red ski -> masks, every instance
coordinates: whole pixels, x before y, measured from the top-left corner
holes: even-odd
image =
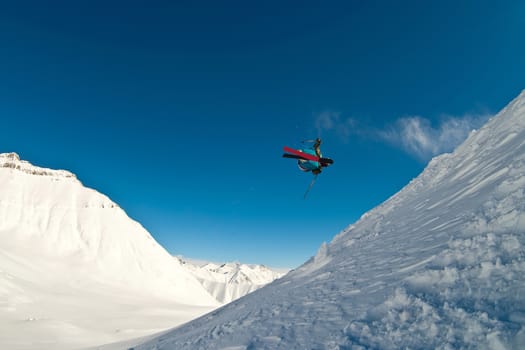
[[[294,156],[301,159],[317,162],[319,162],[324,166],[326,166],[330,164],[333,164],[333,160],[329,158],[320,158],[314,155],[307,153],[285,146],[284,147],[284,151]],[[286,153],[285,155],[284,153],[283,157],[287,157]]]

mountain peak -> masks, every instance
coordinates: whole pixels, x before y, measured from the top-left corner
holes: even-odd
[[[58,178],[70,178],[76,180],[76,175],[68,171],[64,170],[55,170],[36,166],[25,160],[21,160],[19,154],[12,152],[8,153],[0,153],[0,168],[9,168],[20,171],[27,174],[41,176],[48,176]]]
[[[8,160],[16,161],[20,161],[20,158],[18,154],[13,152],[9,153],[4,153],[0,154],[0,158],[4,158]]]
[[[115,203],[107,196],[95,190],[84,186],[73,173],[65,170],[55,170],[39,167],[21,159],[17,153],[2,153],[0,160],[0,241],[8,241],[6,237],[20,245],[20,255],[39,255],[45,260],[53,261],[74,257],[80,258],[79,265],[100,281],[107,281],[111,284],[141,293],[149,293],[155,296],[191,305],[211,306],[218,304],[198,281],[180,266],[163,247],[159,245],[144,227],[132,219]],[[29,253],[29,246],[36,252]]]

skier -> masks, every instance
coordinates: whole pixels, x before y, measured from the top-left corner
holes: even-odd
[[[312,142],[314,143],[311,147],[303,149],[295,149],[285,146],[284,151],[283,157],[297,159],[298,165],[300,169],[305,172],[311,172],[314,176],[310,185],[304,196],[306,199],[306,196],[313,185],[318,175],[322,172],[322,168],[333,164],[333,160],[329,158],[323,158],[320,150],[321,140],[322,139],[318,138],[311,141],[302,141],[305,142]]]

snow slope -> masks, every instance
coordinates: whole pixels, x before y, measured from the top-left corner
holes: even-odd
[[[115,341],[159,331],[173,325],[173,321],[183,323],[220,305],[183,266],[159,245],[141,225],[128,217],[123,210],[105,196],[82,185],[72,173],[41,168],[21,160],[17,154],[0,154],[0,330],[0,349],[40,348],[67,349]]]
[[[216,299],[221,303],[228,303],[254,291],[273,281],[278,278],[282,277],[284,273],[274,271],[262,265],[251,265],[236,263],[227,263],[219,265],[214,263],[194,264],[184,260],[180,260],[182,265],[187,268]]]
[[[389,349],[412,348],[445,349],[459,348],[480,349],[524,349],[525,343],[525,91],[480,130],[472,133],[466,141],[451,154],[445,154],[431,161],[422,174],[391,198],[336,236],[330,244],[323,244],[315,257],[296,270],[267,286],[229,304],[222,308],[134,348],[137,349],[357,349],[374,348]]]

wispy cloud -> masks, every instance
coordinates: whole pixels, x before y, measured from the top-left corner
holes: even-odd
[[[458,117],[454,116],[444,116],[438,122],[433,124],[429,119],[419,116],[401,117],[391,124],[381,128],[364,124],[357,119],[343,117],[340,112],[326,111],[315,116],[315,127],[320,138],[328,132],[334,133],[343,141],[347,141],[352,137],[357,137],[388,143],[403,150],[422,161],[427,161],[437,155],[453,150],[466,139],[471,131],[482,126],[491,116],[487,114],[474,115],[470,114]]]
[[[342,118],[339,112],[328,111],[324,111],[316,116],[315,121],[315,126],[318,132],[318,136],[322,136],[324,131],[329,131],[334,132],[340,137],[344,140],[346,140],[355,132],[356,120],[349,118]]]
[[[427,161],[434,156],[451,151],[465,140],[471,131],[480,127],[489,119],[489,115],[468,115],[461,117],[444,117],[439,124],[435,126],[427,119],[419,116],[400,118],[392,125],[383,130],[378,131],[377,136],[395,146],[400,147],[408,153],[416,157],[421,160]]]

